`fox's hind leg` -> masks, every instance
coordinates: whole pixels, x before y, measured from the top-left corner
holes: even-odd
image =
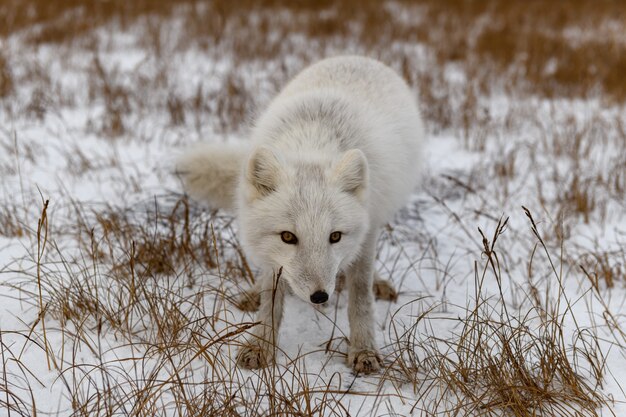
[[[238,297],[236,303],[236,307],[240,310],[246,312],[257,312],[260,306],[261,298],[260,294],[261,290],[260,280],[255,283],[255,285],[249,289],[242,292]]]
[[[380,368],[382,361],[376,347],[374,328],[374,295],[373,291],[374,271],[373,264],[374,260],[376,239],[378,230],[370,231],[363,244],[359,257],[348,270],[347,281],[349,292],[349,299],[348,312],[350,327],[350,345],[347,358],[350,366],[358,373],[376,373]]]
[[[374,295],[376,300],[393,301],[393,302],[397,301],[398,294],[396,290],[392,284],[387,280],[381,278],[379,274],[375,270],[373,281],[373,289]]]
[[[374,294],[376,300],[391,301],[396,302],[398,295],[397,291],[391,282],[380,277],[379,273],[375,270],[373,281],[373,287],[372,287]],[[340,293],[344,290],[346,283],[346,277],[344,273],[339,273],[336,280],[335,291],[336,293]],[[252,290],[243,294],[248,298],[254,295]],[[243,311],[249,311],[248,309]]]
[[[244,344],[240,349],[238,354],[237,361],[238,365],[244,368],[255,369],[265,367],[273,363],[277,344],[277,336],[283,314],[283,303],[285,291],[285,283],[272,272],[268,273],[264,272],[261,276],[259,281],[260,285],[260,302],[257,317],[258,325],[256,325]]]

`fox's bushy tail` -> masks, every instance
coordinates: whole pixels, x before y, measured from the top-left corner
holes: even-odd
[[[194,199],[207,202],[212,208],[233,209],[235,205],[237,185],[245,160],[249,153],[249,148],[242,145],[226,144],[215,144],[201,143],[186,150],[176,161],[176,172],[182,180],[186,192]]]

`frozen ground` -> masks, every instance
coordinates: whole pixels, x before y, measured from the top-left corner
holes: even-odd
[[[241,330],[255,318],[236,309],[231,300],[248,285],[249,273],[237,241],[237,226],[227,213],[214,213],[184,199],[170,163],[178,151],[197,141],[246,141],[246,124],[286,79],[320,55],[366,52],[339,42],[278,62],[236,61],[226,53],[175,42],[181,22],[175,19],[161,26],[158,51],[144,40],[145,21],[122,31],[114,25],[99,30],[88,42],[49,46],[28,46],[18,34],[2,41],[1,48],[11,59],[16,92],[0,106],[0,296],[0,331],[3,369],[0,378],[1,414],[78,415],[197,415],[219,411],[233,415],[266,415],[269,408],[292,414],[348,415],[452,415],[458,406],[462,415],[525,415],[505,403],[546,390],[542,415],[624,415],[626,411],[623,377],[626,372],[626,198],[625,108],[596,99],[548,99],[499,93],[478,97],[473,107],[464,106],[465,72],[451,65],[444,76],[453,113],[448,128],[429,122],[423,184],[380,237],[377,269],[401,291],[397,303],[377,302],[378,339],[387,367],[381,376],[355,376],[345,365],[347,322],[345,293],[318,311],[291,298],[287,301],[277,368],[256,372],[237,370],[233,362]],[[427,54],[421,45],[403,44],[390,48],[403,51],[415,73],[429,72]],[[518,381],[520,388],[497,393],[497,373],[515,386],[516,367],[526,367],[536,382]],[[296,48],[307,41],[295,35],[284,42]],[[572,387],[579,387],[597,408],[578,398]],[[491,247],[500,220],[507,223]],[[400,64],[381,53],[381,58],[400,70]],[[534,226],[522,206],[532,214]]]

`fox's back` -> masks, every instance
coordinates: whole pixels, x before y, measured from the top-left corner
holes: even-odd
[[[423,137],[423,129],[416,99],[407,85],[392,69],[377,61],[366,57],[348,56],[325,59],[303,70],[286,86],[270,105],[258,126],[263,143],[272,142],[276,146],[305,154],[324,148],[330,152],[344,152],[352,148],[358,148],[366,155],[370,169],[370,182],[372,213],[378,222],[388,221],[392,213],[405,203],[419,176],[420,145]],[[341,125],[353,134],[343,135],[336,130],[324,135],[324,129],[303,131],[300,121],[319,114],[325,118],[328,125]],[[279,124],[290,124],[275,131],[290,132],[282,136],[268,133]]]
[[[303,70],[283,89],[279,97],[285,97],[312,91],[313,90],[325,90],[339,92],[349,95],[362,102],[378,107],[382,106],[397,107],[416,107],[415,100],[409,93],[406,83],[390,68],[378,61],[366,57],[356,56],[342,56],[322,60]]]

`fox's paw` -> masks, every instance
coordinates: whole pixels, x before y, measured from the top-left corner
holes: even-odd
[[[379,371],[382,364],[382,360],[380,356],[376,351],[370,350],[360,350],[362,351],[349,352],[348,357],[348,362],[355,372],[358,373],[368,374],[375,373]]]
[[[271,353],[264,350],[261,346],[254,344],[249,344],[241,347],[237,357],[237,366],[248,369],[257,369],[267,367],[271,362]]]
[[[260,293],[253,289],[242,293],[237,300],[236,307],[242,311],[247,312],[254,312],[258,311],[260,304]]]
[[[373,290],[376,300],[394,301],[393,302],[397,301],[398,294],[395,288],[391,284],[388,280],[378,279],[373,282]]]

